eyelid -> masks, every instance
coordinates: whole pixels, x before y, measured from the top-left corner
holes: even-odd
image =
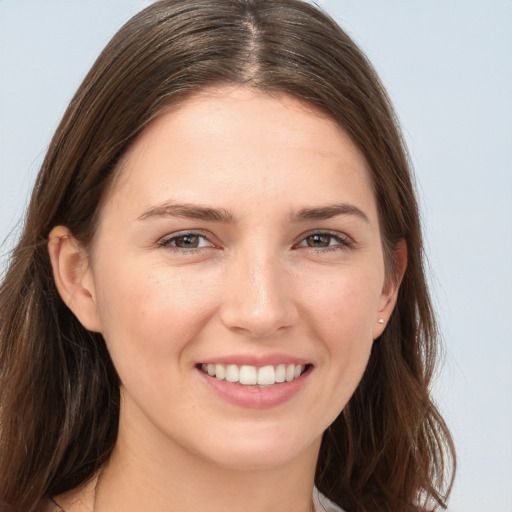
[[[355,242],[350,236],[343,232],[321,229],[311,230],[301,234],[294,243],[293,248],[303,248],[318,251],[340,250],[353,248]],[[166,248],[175,249],[182,252],[195,252],[211,248],[221,248],[212,240],[213,236],[211,233],[200,230],[181,230],[183,231],[174,232],[164,236],[157,241],[157,245]],[[195,236],[207,241],[209,245],[201,247],[182,248],[170,243],[185,236]],[[316,235],[327,236],[332,238],[338,242],[336,245],[324,247],[313,247],[305,245],[301,245],[307,238]]]
[[[212,235],[201,230],[181,230],[183,231],[174,232],[164,236],[157,241],[157,245],[166,248],[170,248],[178,250],[178,251],[187,252],[199,251],[205,249],[218,247],[211,239]],[[179,247],[175,245],[171,245],[171,242],[186,236],[195,236],[205,240],[210,244],[207,246],[199,247],[185,248]]]
[[[321,229],[312,230],[305,233],[301,234],[294,246],[295,247],[310,249],[315,251],[319,251],[340,250],[354,248],[355,242],[350,236],[343,232]],[[317,248],[305,245],[299,245],[303,242],[305,242],[308,237],[314,236],[315,235],[328,236],[338,241],[338,245],[333,246],[321,247],[317,247]]]

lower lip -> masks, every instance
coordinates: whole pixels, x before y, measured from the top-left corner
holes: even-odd
[[[277,406],[285,403],[289,401],[301,390],[310,374],[312,368],[308,368],[300,377],[289,382],[279,383],[267,387],[249,386],[245,386],[238,383],[232,383],[212,377],[197,369],[204,383],[218,396],[224,400],[238,406],[253,409],[263,409]]]

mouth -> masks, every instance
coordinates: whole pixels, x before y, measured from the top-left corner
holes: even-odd
[[[291,364],[268,365],[259,367],[248,365],[224,364],[199,364],[198,367],[203,373],[213,378],[231,383],[239,384],[243,386],[266,387],[293,381],[299,378],[313,366],[309,364],[304,365],[289,363]]]

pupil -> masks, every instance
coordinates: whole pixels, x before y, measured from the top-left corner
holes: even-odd
[[[176,244],[178,247],[185,248],[194,248],[198,246],[198,237],[195,235],[185,235],[181,237],[180,237],[176,240]]]
[[[323,235],[318,234],[308,237],[308,246],[313,247],[329,247],[330,237],[329,235]]]

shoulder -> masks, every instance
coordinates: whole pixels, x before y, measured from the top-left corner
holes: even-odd
[[[313,492],[313,498],[314,508],[315,512],[345,512],[341,508],[331,501],[318,490],[315,485]]]

